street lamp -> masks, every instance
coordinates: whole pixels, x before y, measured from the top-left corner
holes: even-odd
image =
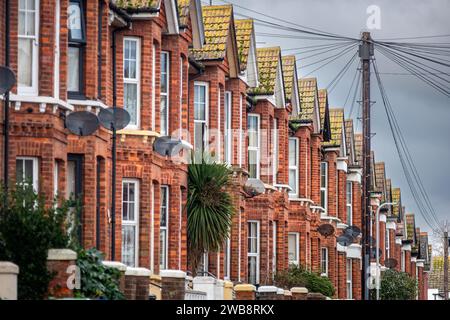
[[[377,273],[376,282],[376,300],[379,300],[380,290],[380,276],[379,272],[380,266],[379,259],[380,261],[380,252],[379,254],[380,248],[379,249],[380,245],[379,225],[380,221],[379,220],[379,216],[381,209],[383,209],[389,206],[393,206],[397,205],[397,203],[391,202],[381,204],[377,209],[376,214],[376,269]]]

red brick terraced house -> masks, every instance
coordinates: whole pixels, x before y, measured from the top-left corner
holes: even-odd
[[[10,0],[10,65],[18,80],[10,95],[9,160],[7,164],[11,183],[29,180],[50,207],[54,199],[73,198],[82,204],[79,219],[78,237],[83,248],[95,247],[105,253],[106,259],[120,261],[130,268],[145,268],[157,276],[163,270],[189,270],[186,227],[187,175],[187,159],[191,151],[209,153],[217,161],[228,164],[234,173],[229,189],[235,209],[229,238],[218,252],[205,253],[200,271],[216,278],[258,285],[272,285],[275,274],[296,263],[330,278],[336,289],[336,299],[361,299],[361,245],[356,243],[344,248],[335,241],[347,226],[361,226],[361,162],[362,135],[354,132],[353,121],[344,119],[343,109],[329,109],[327,90],[318,90],[316,78],[298,79],[295,56],[282,56],[281,47],[256,48],[254,21],[235,19],[232,5],[202,6],[199,0],[98,0]],[[382,202],[398,202],[382,217],[380,237],[382,266],[388,257],[398,260],[396,268],[407,272],[420,281],[418,299],[426,298],[430,254],[427,235],[415,227],[414,215],[405,215],[399,188],[393,188],[384,164],[373,158],[373,213]],[[112,133],[101,126],[93,135],[81,137],[73,134],[65,127],[65,118],[74,111],[87,111],[95,114],[112,105],[125,108],[132,120],[127,127],[117,132],[116,209],[111,211]],[[154,140],[165,135],[179,140],[185,147],[178,157],[163,157],[153,150]],[[267,190],[261,195],[251,198],[243,191],[247,179],[260,179]],[[316,228],[325,223],[331,224],[336,232],[333,236],[323,237]],[[0,65],[5,63],[5,35],[0,28]],[[1,29],[3,24],[5,8],[3,0],[0,4]],[[3,153],[3,126],[0,146]]]

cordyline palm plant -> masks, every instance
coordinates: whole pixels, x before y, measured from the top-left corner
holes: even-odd
[[[188,173],[188,186],[187,213],[187,227],[188,249],[192,273],[195,275],[201,258],[204,252],[217,252],[229,235],[234,210],[231,197],[225,188],[228,183],[231,172],[226,165],[217,163],[211,160],[207,157],[203,156],[200,163],[189,164]]]

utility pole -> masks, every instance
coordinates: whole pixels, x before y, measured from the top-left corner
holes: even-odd
[[[370,245],[369,240],[371,207],[370,198],[371,174],[370,170],[371,156],[371,144],[370,111],[371,106],[370,95],[370,63],[374,53],[373,44],[371,40],[370,32],[362,32],[361,43],[359,47],[359,56],[361,60],[362,70],[362,116],[363,138],[363,167],[362,190],[362,246],[362,262],[361,285],[361,291],[363,300],[369,300],[369,289],[367,285],[369,266],[370,268]]]
[[[448,253],[449,244],[449,240],[448,233],[446,230],[444,233],[444,252],[443,256],[444,262],[444,300],[448,300],[449,299],[448,295],[449,291],[448,284],[448,267],[449,269],[448,260],[449,251]]]

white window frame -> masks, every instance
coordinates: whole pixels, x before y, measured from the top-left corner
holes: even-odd
[[[401,270],[402,272],[406,272],[406,254],[405,250],[401,250]]]
[[[252,257],[256,257],[256,276],[255,280],[256,284],[259,284],[260,280],[260,221],[258,220],[248,220],[247,223],[247,227],[249,231],[250,229],[250,224],[256,224],[256,230],[257,248],[256,253],[253,253],[249,252],[249,248],[248,247],[247,254],[247,263],[248,265],[249,258]],[[250,233],[248,231],[247,238],[247,242],[250,237]],[[250,278],[249,281],[250,283]]]
[[[169,118],[170,103],[169,99],[170,95],[170,52],[166,51],[161,51],[160,58],[160,66],[161,64],[160,73],[161,71],[160,84],[160,134],[163,136],[168,136],[169,134],[170,129]],[[166,112],[165,119],[167,128],[163,128],[163,119],[161,107],[161,101],[163,96],[166,97]],[[163,92],[161,91],[162,85],[162,74],[165,73],[166,75],[167,83],[166,81],[166,86],[167,92]],[[166,58],[166,62],[167,70],[163,71],[162,68],[162,61],[164,55]]]
[[[127,178],[122,180],[122,226],[135,226],[135,258],[134,267],[138,267],[139,263],[139,218],[140,212],[139,214],[139,210],[140,188],[139,181],[140,180],[136,179]],[[134,212],[134,220],[123,220],[123,209],[124,205],[123,192],[123,188],[125,183],[130,184],[134,184],[135,186]],[[127,202],[130,202],[129,198]]]
[[[385,229],[385,254],[387,258],[390,258],[390,233],[388,229]]]
[[[297,266],[300,265],[300,233],[296,232],[288,232],[288,260],[289,264],[293,264]],[[291,260],[289,257],[289,237],[290,237],[293,236],[295,237],[295,250],[296,260]]]
[[[165,231],[165,236],[164,241],[165,245],[164,252],[164,261],[161,261],[161,252],[162,248],[160,246],[160,270],[163,270],[168,268],[168,264],[169,260],[168,261],[169,245],[169,223],[170,209],[169,205],[170,201],[169,196],[170,198],[170,189],[168,185],[161,185],[160,190],[160,199],[163,199],[162,198],[163,194],[163,190],[165,190],[166,194],[166,200],[164,205],[163,205],[162,200],[160,200],[160,216],[163,206],[164,206],[165,207],[166,213],[166,226],[162,227],[160,224],[160,234],[161,232],[162,230]],[[160,235],[160,239],[161,239],[161,235]],[[161,215],[160,218],[161,220]]]
[[[151,109],[152,113],[151,118],[151,127],[153,131],[155,131],[156,121],[156,88],[156,52],[157,52],[155,43],[152,46],[152,89],[151,104],[152,102]]]
[[[257,163],[256,164],[256,179],[260,179],[260,159],[261,155],[260,154],[261,134],[261,123],[260,114],[250,113],[247,116],[247,123],[249,123],[248,119],[252,117],[258,118],[257,119],[257,146],[250,146],[250,144],[248,144],[248,153],[250,153],[250,151],[256,151],[256,159]],[[250,166],[250,158],[248,155],[248,166]]]
[[[224,159],[225,163],[231,165],[233,156],[232,147],[232,91],[225,91],[224,112]]]
[[[141,43],[140,38],[134,37],[123,37],[123,65],[125,62],[125,45],[126,41],[136,42],[136,78],[127,78],[123,74],[123,82],[125,88],[125,84],[136,84],[137,87],[136,92],[137,92],[136,97],[136,124],[129,124],[126,129],[139,129],[141,124],[141,118],[140,120],[141,110]],[[125,109],[125,102],[124,107]]]
[[[183,57],[180,57],[180,82],[179,80],[180,88],[180,94],[179,119],[179,131],[180,129],[179,137],[182,137],[182,133],[183,127],[182,123],[183,109],[183,97],[184,73],[184,61]]]
[[[273,118],[273,135],[272,139],[273,149],[273,162],[272,166],[273,170],[273,184],[277,184],[278,162],[278,158],[279,148],[278,143],[279,139],[278,134],[278,120],[277,118]]]
[[[324,161],[322,161],[320,165],[320,186],[321,204],[323,199],[324,208],[326,214],[328,212],[327,208],[328,210],[328,163]],[[324,165],[325,171],[325,186],[322,186],[322,180],[323,170],[322,165]],[[323,193],[323,197],[322,195]]]
[[[58,189],[59,175],[59,162],[55,160],[54,162],[53,179],[53,195],[55,199],[58,195],[59,187]]]
[[[224,271],[224,280],[230,280],[231,278],[231,238],[230,240],[231,235],[231,233],[227,238],[226,240],[224,254],[225,254]]]
[[[33,167],[32,180],[33,189],[36,194],[39,190],[39,159],[36,157],[16,157],[16,171],[17,169],[17,161],[22,161],[22,171],[24,175],[25,173],[25,169],[24,165],[25,161],[32,161],[32,169]],[[23,185],[27,185],[27,183],[23,183]],[[22,177],[24,182],[24,178],[26,177]]]
[[[295,142],[295,159],[296,163],[295,164],[291,164],[289,160],[290,160],[290,155],[288,160],[289,162],[288,176],[289,178],[291,171],[295,172],[295,187],[294,189],[291,185],[290,187],[295,191],[289,191],[289,196],[292,197],[297,197],[299,194],[299,139],[295,137],[292,137],[288,139],[288,147],[290,146],[290,142],[293,141]],[[289,152],[290,154],[290,149]]]
[[[272,252],[273,250],[272,265],[273,276],[274,278],[277,268],[277,223],[278,222],[274,221],[272,223]]]
[[[353,185],[352,181],[348,181],[347,179],[346,184],[346,211],[347,219],[346,221],[347,225],[351,226],[353,223]],[[349,190],[349,185],[350,187],[350,193],[348,192]],[[349,198],[350,195],[350,200]]]
[[[195,87],[200,86],[204,87],[205,89],[205,118],[206,119],[202,120],[195,119],[195,114],[194,117],[194,138],[193,136],[194,144],[194,148],[197,144],[195,140],[196,135],[195,134],[195,124],[198,123],[203,123],[205,126],[205,134],[203,138],[204,139],[203,144],[203,152],[207,151],[208,150],[209,142],[208,144],[209,138],[209,105],[209,83],[200,81],[195,81],[194,84],[194,114],[195,112]]]
[[[329,267],[329,255],[328,248],[326,247],[321,247],[320,256],[320,258],[321,276],[325,276],[328,277]],[[325,254],[325,260],[324,257],[324,252]],[[323,270],[324,268],[325,265],[325,271]]]
[[[18,28],[18,44],[20,39],[29,39],[33,40],[31,48],[32,63],[31,78],[32,86],[23,86],[18,81],[17,88],[18,94],[20,95],[37,96],[39,89],[39,40],[40,10],[40,0],[35,0],[35,10],[20,10],[20,1],[18,4],[18,19],[19,19],[21,11],[30,12],[34,11],[35,33],[34,35],[19,35],[19,25]],[[27,0],[22,0],[25,1],[25,6],[27,6]],[[25,27],[28,21],[25,21]]]
[[[352,279],[353,275],[352,274],[353,272],[352,259],[348,258],[346,260],[346,291],[347,299],[353,299],[353,295],[352,291],[353,287]]]

